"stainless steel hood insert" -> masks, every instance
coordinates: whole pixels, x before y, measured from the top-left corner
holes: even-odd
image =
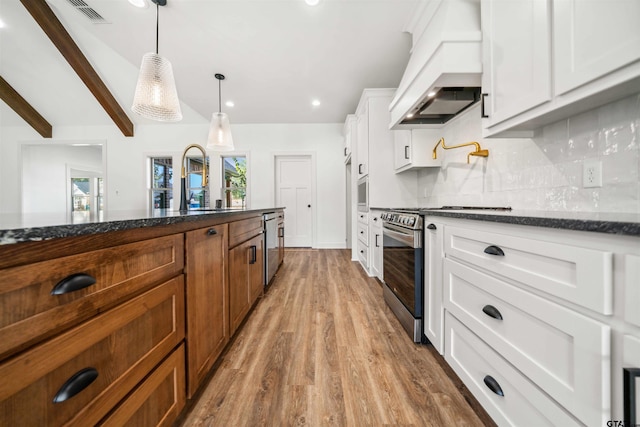
[[[400,124],[407,125],[416,124],[416,125],[439,124],[443,124],[448,121],[480,100],[480,87],[457,87],[455,88],[442,88],[432,97],[427,98],[424,102],[416,108],[416,112],[402,120]]]

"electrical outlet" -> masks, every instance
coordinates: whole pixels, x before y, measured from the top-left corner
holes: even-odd
[[[595,160],[591,159],[583,161],[583,188],[587,188],[602,187],[602,162],[599,160]]]

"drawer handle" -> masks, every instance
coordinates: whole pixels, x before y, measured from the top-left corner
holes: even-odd
[[[280,227],[278,230],[278,237],[284,237],[284,227]]]
[[[381,235],[377,234],[375,236],[375,247],[380,247],[378,241],[378,237]]]
[[[53,400],[53,403],[61,403],[71,398],[89,386],[98,376],[98,371],[94,368],[85,368],[76,373],[65,382],[56,394]]]
[[[437,228],[435,224],[431,223],[427,226],[427,229],[432,230],[436,230]]]
[[[207,230],[207,235],[216,235],[217,233],[217,231],[213,228],[211,228]]]
[[[83,273],[77,273],[69,276],[63,279],[55,285],[50,294],[53,295],[61,295],[69,293],[83,289],[96,283],[96,279],[90,275]]]
[[[492,377],[488,375],[484,377],[484,382],[487,387],[493,392],[498,395],[504,397],[504,395],[503,391],[497,381]]]
[[[251,264],[255,264],[257,260],[257,247],[254,245],[250,247],[251,251],[251,258],[249,262]]]
[[[501,314],[497,308],[491,305],[485,305],[482,310],[488,316],[498,320],[503,320],[503,318]]]
[[[491,255],[498,256],[503,256],[505,255],[503,251],[500,247],[494,245],[490,245],[492,246],[489,246],[484,249],[484,253]]]

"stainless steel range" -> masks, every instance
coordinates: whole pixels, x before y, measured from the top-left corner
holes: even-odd
[[[422,334],[424,262],[423,251],[423,219],[417,210],[403,210],[384,211],[381,215],[383,223],[383,294],[386,302],[414,342],[421,342]]]

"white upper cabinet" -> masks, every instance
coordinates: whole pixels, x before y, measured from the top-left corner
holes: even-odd
[[[485,126],[489,127],[551,100],[550,37],[550,13],[548,1],[534,0],[509,1],[501,0],[483,0],[481,6],[481,14],[483,33],[483,58],[485,66],[483,77],[484,109],[487,117]]]
[[[554,63],[555,67],[554,79],[556,95],[561,95],[608,74],[640,59],[640,0],[590,1],[566,0],[556,0],[553,4]]]
[[[355,114],[349,114],[346,118],[343,131],[344,137],[344,157],[346,163],[351,158],[352,144],[356,137],[355,133],[356,131],[356,122],[357,120]]]
[[[433,159],[433,148],[436,144],[440,136],[433,131],[416,129],[414,130],[400,130],[394,131],[394,164],[396,173],[418,168],[435,167],[440,167],[441,163],[440,159]]]
[[[356,133],[357,137],[356,138],[357,142],[356,147],[356,160],[357,175],[358,179],[368,175],[369,141],[369,122],[368,111],[369,113],[368,103],[363,103],[356,113],[356,124],[357,128]]]
[[[640,0],[482,0],[481,9],[483,36],[483,109],[486,116],[483,122],[483,137],[532,136],[535,129],[611,102],[637,92],[640,87]]]

